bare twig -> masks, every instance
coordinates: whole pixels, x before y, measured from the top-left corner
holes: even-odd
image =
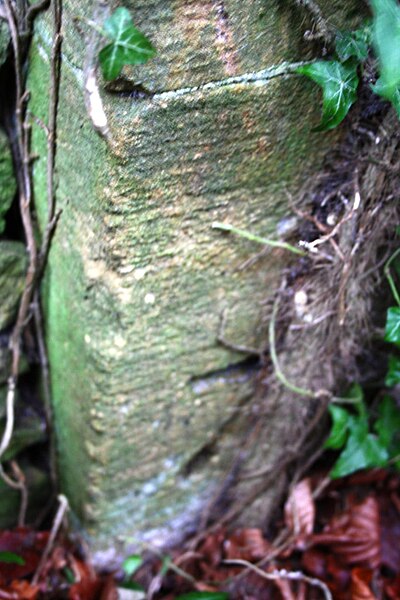
[[[13,479],[6,474],[1,463],[0,464],[0,475],[4,482],[11,488],[20,492],[21,496],[21,501],[19,510],[18,521],[18,526],[22,527],[25,523],[25,519],[28,502],[28,492],[26,484],[26,480],[24,475],[18,466],[15,460],[11,462],[11,466],[15,479]]]
[[[224,560],[223,563],[229,565],[243,566],[253,571],[263,578],[269,580],[279,580],[281,579],[293,581],[300,581],[305,582],[314,587],[318,587],[323,593],[326,600],[334,600],[329,589],[325,583],[318,579],[310,577],[299,571],[288,571],[285,569],[275,570],[271,572],[266,572],[255,565],[245,560],[239,559],[232,559],[230,560]]]
[[[228,232],[231,232],[239,236],[258,243],[275,248],[278,248],[286,250],[298,255],[305,256],[306,254],[303,250],[286,242],[278,240],[273,240],[261,237],[245,230],[237,228],[229,224],[215,222],[211,224],[213,229],[217,229]]]
[[[13,0],[4,0],[4,9],[10,31],[14,56],[16,101],[15,112],[16,142],[13,146],[17,175],[20,211],[28,254],[28,264],[23,291],[21,297],[16,321],[10,339],[10,346],[12,357],[10,375],[8,381],[6,423],[0,443],[0,460],[8,447],[12,437],[14,426],[14,409],[16,390],[18,381],[22,336],[31,316],[33,307],[36,303],[35,318],[39,348],[43,369],[45,369],[44,348],[44,338],[38,313],[40,306],[38,299],[38,288],[46,263],[51,240],[59,215],[55,210],[54,173],[56,146],[56,125],[60,78],[61,51],[61,0],[53,0],[53,44],[51,62],[49,114],[49,122],[47,127],[48,149],[47,187],[48,201],[48,220],[40,253],[37,247],[34,223],[32,216],[32,158],[30,153],[31,141],[31,126],[27,109],[30,93],[24,88],[25,84],[24,75],[27,46],[32,35],[34,18],[49,4],[49,0],[40,0],[29,7],[16,4]],[[25,490],[25,480],[15,462],[13,469],[18,481],[14,481],[0,469],[0,475],[9,486]],[[26,496],[22,497],[21,516],[26,512]],[[54,480],[54,469],[52,475]]]
[[[11,0],[4,0],[7,19],[11,34],[15,65],[16,101],[15,113],[17,133],[17,146],[18,154],[17,161],[20,166],[17,176],[19,187],[19,197],[20,209],[29,257],[29,261],[24,288],[20,302],[17,319],[11,336],[10,343],[12,354],[12,360],[11,373],[8,384],[6,425],[0,446],[0,459],[11,441],[14,423],[14,409],[15,391],[17,383],[19,370],[21,337],[29,314],[31,301],[35,283],[37,260],[37,250],[31,213],[32,188],[29,155],[29,149],[30,130],[25,121],[25,106],[27,95],[23,89],[23,59],[20,46],[21,26]]]
[[[47,543],[38,566],[31,582],[33,586],[37,584],[48,557],[53,547],[55,540],[60,528],[65,515],[69,508],[68,499],[64,495],[60,494],[58,497],[59,503],[59,507],[56,514]]]
[[[322,38],[327,44],[332,43],[334,36],[334,32],[327,22],[323,16],[321,9],[317,3],[313,0],[295,0],[296,4],[303,6],[308,10],[311,15],[314,22],[317,33],[307,32],[309,34],[304,37],[311,39],[318,37]]]

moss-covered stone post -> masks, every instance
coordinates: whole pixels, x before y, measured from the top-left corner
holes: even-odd
[[[45,288],[46,318],[61,484],[77,517],[86,528],[97,548],[109,547],[117,539],[126,544],[143,535],[155,540],[182,534],[199,513],[215,487],[222,481],[237,447],[239,417],[250,401],[257,369],[250,360],[216,342],[222,314],[226,317],[225,337],[234,344],[256,347],[266,343],[266,328],[260,318],[262,305],[276,291],[282,267],[292,259],[285,251],[273,251],[254,264],[243,266],[261,248],[212,228],[212,222],[221,221],[276,240],[286,219],[293,216],[287,199],[319,170],[327,149],[341,132],[319,136],[309,131],[318,121],[316,87],[297,75],[284,75],[288,64],[312,58],[314,46],[302,38],[307,27],[312,28],[312,18],[295,2],[255,0],[125,0],[136,25],[151,39],[159,54],[149,65],[124,70],[125,86],[106,87],[95,67],[94,36],[84,19],[102,21],[117,4],[84,0],[64,0],[62,83],[58,120],[57,201],[63,211],[53,243]],[[45,121],[51,30],[46,17],[39,19],[30,59],[31,112]],[[33,132],[35,193],[40,215],[45,213],[45,135],[39,127]],[[339,25],[358,17],[352,2],[321,2],[329,22]],[[107,140],[98,134],[89,115],[94,92],[101,97],[108,130]]]

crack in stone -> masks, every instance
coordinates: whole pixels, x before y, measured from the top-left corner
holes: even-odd
[[[172,90],[153,92],[152,100],[164,100],[172,98],[176,98],[197,92],[207,91],[221,88],[232,87],[239,85],[243,85],[264,86],[273,78],[286,76],[295,74],[297,69],[301,66],[310,64],[314,61],[304,61],[295,63],[284,62],[279,65],[273,66],[269,68],[254,72],[246,73],[221,80],[212,81],[192,87],[185,87]]]

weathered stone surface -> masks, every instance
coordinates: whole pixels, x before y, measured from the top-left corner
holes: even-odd
[[[10,207],[14,197],[16,189],[16,184],[13,169],[12,159],[8,141],[4,133],[0,132],[0,235],[4,230],[5,223],[4,220],[5,215]]]
[[[25,247],[22,243],[11,241],[0,241],[0,330],[4,328],[11,323],[16,314],[18,306],[19,299],[23,290],[27,265],[27,259]]]
[[[102,93],[112,141],[108,144],[95,133],[84,107],[84,61],[87,42],[71,25],[71,16],[93,13],[92,2],[64,2],[65,33],[57,163],[58,201],[64,212],[54,240],[46,286],[47,327],[62,485],[76,514],[84,521],[98,547],[110,545],[113,535],[128,543],[133,534],[179,531],[198,511],[206,495],[230,465],[238,432],[235,422],[252,393],[253,372],[241,364],[242,356],[216,343],[222,311],[227,310],[226,339],[253,347],[265,342],[265,331],[260,324],[260,305],[276,290],[281,268],[291,258],[278,250],[248,269],[239,268],[258,248],[241,239],[228,237],[211,228],[213,221],[224,221],[266,236],[277,237],[278,222],[290,213],[286,191],[294,192],[319,169],[325,152],[337,134],[309,134],[317,119],[315,87],[297,76],[274,78],[274,66],[284,60],[297,61],[310,55],[302,39],[299,8],[282,8],[279,1],[267,7],[262,0],[222,1],[131,2],[136,23],[151,37],[160,52],[154,64],[126,72],[156,94],[148,99]],[[43,20],[38,27],[39,40],[31,55],[32,112],[45,120],[43,98],[47,91],[49,28]],[[45,212],[45,139],[41,130],[35,130],[35,187],[42,219]],[[352,8],[348,2],[333,2],[327,10],[339,20]],[[280,425],[271,418],[271,438],[279,440]],[[256,70],[251,81],[243,74]]]

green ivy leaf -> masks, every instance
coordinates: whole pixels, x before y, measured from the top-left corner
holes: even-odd
[[[345,62],[350,58],[354,58],[363,63],[367,58],[369,49],[371,33],[369,22],[363,27],[354,31],[342,31],[337,34],[335,46],[336,48],[336,53],[341,62]]]
[[[322,131],[332,129],[342,122],[356,98],[356,94],[359,81],[357,73],[357,65],[352,61],[342,64],[337,61],[318,61],[309,65],[304,65],[298,68],[297,72],[308,77],[322,87],[323,93],[323,111],[321,123],[313,131]]]
[[[104,26],[105,33],[113,41],[100,51],[99,55],[99,59],[103,75],[106,80],[113,80],[120,74],[121,70],[124,65],[136,65],[145,63],[156,54],[156,50],[151,43],[140,31],[136,29],[133,23],[129,11],[125,8],[121,7],[116,9],[112,15],[105,21]]]
[[[396,111],[396,112],[400,120],[400,86],[394,89],[394,91],[387,87],[383,82],[382,78],[379,78],[374,85],[371,86],[372,90],[378,95],[391,102]]]
[[[7,551],[4,551],[0,552],[0,562],[11,564],[15,564],[20,566],[24,566],[25,564],[25,560],[20,556],[12,552]]]
[[[400,307],[390,307],[387,312],[387,318],[385,330],[385,341],[391,342],[396,344],[400,344]]]
[[[400,6],[397,0],[371,0],[372,9],[374,14],[373,25],[373,40],[375,51],[379,61],[381,80],[380,87],[386,98],[392,101],[396,94],[400,86]]]
[[[395,442],[397,436],[400,431],[400,412],[396,405],[395,401],[390,396],[386,395],[381,402],[379,406],[379,415],[374,425],[374,428],[377,433],[380,444],[389,450],[389,454],[393,456],[398,453],[396,448],[393,447],[393,442]]]
[[[385,385],[388,387],[392,387],[400,383],[400,359],[396,356],[391,355],[389,358],[389,362],[388,371],[385,380]]]
[[[368,424],[363,418],[355,417],[351,417],[348,423],[349,431],[350,431],[346,446],[342,452],[330,473],[330,477],[334,479],[345,476],[362,469],[370,467],[383,467],[387,462],[389,457],[387,449],[384,447],[376,436],[368,432]]]
[[[332,427],[330,435],[324,445],[325,448],[336,449],[342,448],[344,446],[348,436],[348,422],[351,415],[347,410],[336,405],[331,404],[328,408],[332,421]]]
[[[118,587],[124,589],[136,591],[141,592],[145,592],[145,588],[141,585],[139,583],[132,581],[123,581],[118,584]]]
[[[364,398],[364,393],[362,387],[359,383],[353,383],[348,390],[345,397],[357,404],[358,409],[364,414],[365,412],[365,406],[363,402]]]
[[[176,600],[228,600],[229,598],[228,593],[222,592],[191,592],[177,597]]]
[[[131,577],[139,568],[143,563],[143,558],[139,555],[134,554],[129,556],[124,560],[122,564],[122,568],[126,577]]]

